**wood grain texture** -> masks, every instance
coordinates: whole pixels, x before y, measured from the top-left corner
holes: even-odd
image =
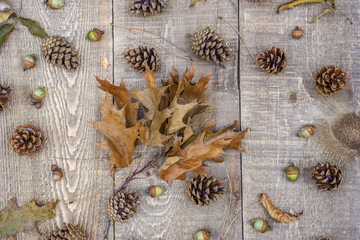
[[[273,201],[274,205],[285,211],[293,213],[304,210],[303,216],[297,221],[287,224],[275,223],[260,205],[246,212],[243,217],[244,225],[244,239],[316,239],[322,236],[327,236],[332,239],[360,239],[360,227],[358,219],[360,212],[357,196],[359,189],[359,166],[357,161],[359,156],[339,143],[330,129],[334,121],[345,113],[359,111],[359,93],[359,54],[357,50],[359,46],[359,1],[338,2],[337,6],[345,12],[356,24],[350,25],[338,12],[323,17],[315,24],[306,23],[322,11],[322,6],[306,5],[275,14],[276,6],[285,1],[271,1],[260,3],[253,3],[246,1],[240,1],[240,26],[245,38],[249,44],[250,49],[257,53],[273,46],[282,48],[288,55],[288,65],[284,73],[277,76],[268,75],[257,68],[243,46],[240,47],[241,122],[243,127],[251,127],[252,131],[248,136],[246,142],[247,153],[242,158],[243,209],[260,199],[260,193],[265,192],[270,197],[283,196]],[[347,72],[350,80],[345,89],[335,96],[324,97],[317,93],[312,78],[318,69],[329,64],[337,65]],[[344,172],[344,182],[340,189],[334,192],[320,192],[311,179],[312,166],[321,161],[328,161],[339,166]],[[263,234],[255,232],[248,223],[253,217],[261,217],[269,221],[272,230]],[[300,168],[300,179],[294,184],[287,181],[283,172],[290,161]],[[298,138],[296,135],[301,126],[313,122],[317,127],[315,135],[307,140]],[[290,34],[295,26],[300,26],[306,32],[301,40],[292,39]],[[293,101],[288,97],[294,92],[297,96],[297,100]]]
[[[0,178],[1,194],[0,209],[4,208],[11,196],[17,194],[20,206],[34,198],[36,202],[44,204],[52,200],[59,199],[55,219],[38,224],[40,231],[46,235],[58,227],[63,227],[65,222],[77,224],[83,228],[88,234],[90,239],[100,239],[103,234],[105,219],[104,210],[110,189],[106,192],[84,202],[70,205],[65,203],[64,200],[91,187],[102,180],[108,177],[107,162],[93,159],[98,158],[105,158],[105,154],[98,151],[91,143],[104,138],[95,131],[89,123],[98,119],[99,115],[98,98],[105,96],[96,88],[95,74],[102,74],[112,78],[112,68],[105,70],[101,67],[101,59],[106,56],[112,62],[112,46],[113,40],[109,24],[112,20],[112,2],[94,0],[81,2],[75,1],[67,1],[64,8],[57,10],[52,10],[40,1],[23,1],[23,7],[21,15],[38,21],[50,35],[60,35],[66,37],[79,52],[82,58],[82,66],[78,72],[68,72],[62,69],[51,65],[41,59],[40,45],[42,40],[29,34],[26,28],[17,23],[14,31],[9,37],[5,44],[1,46],[1,82],[11,84],[14,89],[13,99],[7,109],[0,114],[1,128],[1,171]],[[19,157],[12,151],[8,139],[17,125],[29,123],[39,126],[46,138],[45,146],[42,152],[33,158]],[[29,94],[38,86],[45,86],[47,92],[41,109],[37,110],[30,104]],[[85,39],[87,31],[97,26],[110,34],[105,35],[102,42],[91,43]],[[34,52],[38,60],[35,68],[22,72],[21,59]],[[50,168],[52,164],[56,164],[63,170],[64,176],[62,180],[56,183],[52,181]],[[19,12],[19,1],[10,1],[15,11]],[[18,239],[36,239],[26,234],[19,234]]]
[[[208,1],[206,5],[198,4],[195,8],[189,9],[189,1],[169,1],[169,5],[162,15],[144,18],[131,15],[128,10],[129,1],[115,1],[114,6],[114,24],[129,27],[138,27],[156,32],[169,39],[188,51],[187,55],[193,58],[192,64],[198,69],[194,81],[202,75],[213,74],[208,92],[212,95],[209,102],[216,107],[217,129],[231,124],[235,120],[239,120],[239,101],[237,63],[237,36],[225,23],[218,20],[216,16],[222,16],[237,24],[237,17],[238,5],[237,1]],[[228,194],[206,207],[195,206],[188,198],[185,191],[188,182],[174,181],[173,186],[160,199],[152,199],[144,193],[146,189],[151,184],[167,185],[157,176],[148,180],[134,181],[129,185],[129,189],[135,189],[144,195],[137,216],[125,225],[115,223],[115,233],[116,239],[152,239],[156,240],[179,239],[192,239],[197,230],[204,228],[208,229],[214,239],[219,239],[222,221],[225,215],[228,201]],[[195,58],[191,51],[189,35],[208,26],[217,30],[220,35],[228,42],[235,52],[235,58],[225,64],[226,69],[218,67],[213,64]],[[126,48],[134,48],[144,44],[137,41],[126,39],[129,36],[148,41],[142,37],[142,33],[138,36],[128,32],[130,31],[114,28],[114,74],[115,83],[119,84],[124,77],[126,86],[141,90],[145,89],[145,84],[142,75],[129,67],[123,58],[122,54]],[[207,163],[206,172],[223,181],[227,188],[226,168],[229,169],[237,196],[241,195],[241,182],[239,154],[230,150],[224,163]],[[161,79],[166,80],[168,74],[173,66],[178,69],[181,75],[191,63],[187,61],[176,57],[157,49],[163,63],[161,69],[155,73],[159,85]],[[228,235],[229,239],[242,239],[241,224],[237,224]],[[184,54],[171,45],[156,37],[146,34],[151,40],[173,51]],[[235,202],[234,209],[241,209],[241,202],[239,197]]]

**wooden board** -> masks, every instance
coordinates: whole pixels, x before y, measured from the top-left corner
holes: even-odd
[[[65,200],[98,184],[102,186],[110,182],[106,154],[91,144],[104,139],[103,135],[93,129],[89,123],[101,119],[99,104],[103,102],[105,93],[98,89],[95,75],[118,85],[123,77],[127,87],[141,90],[145,88],[143,77],[127,65],[122,54],[127,47],[134,48],[143,44],[126,36],[156,43],[180,54],[193,58],[192,62],[181,59],[157,49],[164,64],[156,74],[158,82],[165,80],[173,65],[181,74],[191,63],[198,69],[195,78],[212,73],[209,92],[212,96],[210,103],[216,107],[217,130],[239,120],[242,129],[251,128],[244,145],[247,153],[242,155],[229,150],[224,163],[208,163],[207,173],[223,181],[228,189],[227,168],[235,191],[228,222],[238,213],[259,200],[260,193],[265,192],[271,197],[283,195],[272,202],[281,209],[293,213],[304,210],[304,215],[297,221],[286,225],[273,222],[260,205],[248,210],[234,222],[225,239],[316,239],[322,236],[338,239],[360,239],[360,206],[356,198],[360,183],[359,176],[358,153],[345,147],[334,136],[332,128],[342,114],[360,111],[360,67],[360,34],[359,29],[360,3],[356,0],[336,3],[353,21],[352,26],[338,13],[331,13],[314,24],[307,23],[323,10],[321,6],[307,5],[275,14],[277,6],[286,1],[208,0],[205,5],[198,3],[195,8],[188,9],[189,1],[169,1],[169,6],[162,15],[145,18],[132,16],[128,11],[129,1],[89,0],[84,2],[67,1],[65,8],[53,11],[40,1],[24,1],[21,15],[38,21],[50,35],[65,36],[82,55],[82,66],[78,72],[70,73],[40,60],[40,39],[30,35],[24,26],[18,24],[6,43],[0,46],[0,83],[8,83],[14,87],[13,99],[6,110],[0,114],[0,151],[1,155],[0,172],[0,209],[4,208],[11,197],[16,193],[20,206],[34,198],[39,205],[60,199],[55,219],[38,223],[39,230],[46,235],[67,222],[76,223],[88,233],[88,239],[102,240],[106,222],[105,209],[108,199],[119,186],[121,181],[89,200],[69,205]],[[127,224],[111,224],[109,239],[133,239],[176,240],[191,239],[197,230],[205,228],[211,231],[212,239],[220,239],[221,225],[226,214],[229,193],[207,207],[194,206],[185,193],[187,182],[175,181],[171,190],[157,177],[135,181],[128,186],[143,195],[138,214]],[[222,68],[195,58],[190,49],[190,34],[208,26],[214,29],[229,43],[234,52],[234,58]],[[224,17],[235,25],[243,34],[251,50],[255,54],[273,46],[281,47],[288,55],[288,65],[284,73],[277,76],[268,75],[258,69],[234,31],[217,16]],[[30,123],[39,127],[46,137],[45,149],[33,158],[19,157],[12,151],[8,138],[17,125]],[[326,98],[319,95],[314,88],[312,77],[321,66],[336,64],[349,74],[349,83],[341,93]],[[312,166],[320,160],[335,163],[344,171],[344,184],[336,192],[319,192],[311,179]],[[144,28],[161,34],[188,51],[183,53],[165,41],[151,35],[115,28],[110,23],[122,26]],[[41,109],[37,110],[30,104],[29,94],[38,86],[45,86],[48,91]],[[290,160],[300,168],[300,179],[294,184],[287,182],[283,171]],[[264,234],[257,233],[250,227],[250,219],[260,217],[268,220],[272,229]],[[299,128],[308,123],[317,124],[316,134],[308,140],[298,138],[296,134]],[[22,72],[21,58],[33,52],[39,58],[35,69]],[[150,199],[145,190],[152,184],[161,184],[168,191],[159,199]],[[106,33],[100,42],[91,43],[85,39],[86,33],[95,26]],[[55,184],[51,178],[50,166],[56,163],[65,173],[64,178]],[[295,40],[290,37],[291,30],[297,25],[306,30],[303,39]],[[100,65],[105,56],[111,65],[106,69]],[[18,239],[37,239],[25,234],[18,234]],[[14,11],[19,12],[20,4],[11,0]],[[289,99],[291,93],[296,93],[297,101]],[[117,173],[117,178],[125,171]]]

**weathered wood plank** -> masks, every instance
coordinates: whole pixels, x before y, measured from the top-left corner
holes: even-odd
[[[129,189],[135,189],[144,194],[139,211],[135,218],[125,225],[115,224],[116,238],[123,239],[191,239],[197,230],[204,228],[210,229],[213,239],[219,239],[222,221],[226,213],[228,199],[227,195],[206,207],[195,206],[187,197],[185,191],[188,182],[175,181],[172,188],[163,196],[158,199],[150,199],[145,192],[146,188],[152,184],[159,184],[165,186],[167,185],[157,176],[147,180],[135,181],[129,185]],[[238,6],[237,2],[223,1],[208,1],[205,5],[199,4],[193,9],[188,9],[189,1],[169,1],[169,5],[163,15],[146,18],[131,16],[128,11],[128,1],[116,1],[114,5],[114,23],[122,26],[133,27],[139,27],[159,33],[187,50],[189,55],[194,58],[191,53],[189,34],[208,26],[217,30],[231,45],[237,53],[237,37],[227,25],[217,19],[220,15],[227,18],[237,24],[237,12]],[[233,120],[239,119],[239,102],[237,76],[237,58],[235,53],[235,58],[230,62],[226,64],[226,70],[198,59],[193,59],[193,64],[198,70],[195,78],[213,73],[209,91],[212,96],[211,103],[216,107],[218,128],[231,124]],[[114,29],[114,46],[115,83],[119,83],[121,78],[125,77],[125,84],[129,87],[143,90],[145,86],[142,75],[130,68],[123,58],[122,53],[127,47],[133,48],[138,46],[142,43],[126,39],[126,35],[141,39],[125,30]],[[208,163],[207,172],[220,179],[225,180],[225,185],[227,185],[225,168],[229,168],[236,194],[241,194],[239,154],[232,151],[227,154],[225,163]],[[186,67],[190,65],[190,62],[177,58],[158,49],[163,63],[161,69],[155,73],[159,84],[161,79],[166,79],[173,65],[182,74]],[[241,225],[237,225],[229,233],[229,239],[242,239]],[[171,45],[151,35],[146,36],[171,50],[182,53]],[[238,198],[235,204],[235,208],[242,208]]]
[[[63,9],[52,10],[40,1],[23,1],[22,16],[34,19],[40,23],[50,35],[60,35],[66,37],[80,53],[82,57],[82,66],[78,72],[71,73],[51,65],[41,59],[40,46],[41,40],[29,34],[25,27],[18,24],[6,43],[1,46],[1,82],[13,85],[14,91],[13,99],[7,109],[0,114],[1,127],[0,128],[1,142],[0,146],[1,160],[0,188],[2,193],[0,197],[0,209],[4,208],[11,196],[17,194],[20,206],[33,198],[40,203],[47,203],[52,200],[59,199],[55,219],[38,224],[40,231],[46,235],[57,227],[63,227],[65,222],[78,224],[85,229],[91,239],[100,239],[103,234],[105,219],[104,208],[111,189],[85,202],[69,205],[63,201],[68,198],[91,187],[106,178],[108,173],[106,161],[93,160],[96,158],[105,158],[105,154],[97,150],[91,143],[104,138],[95,131],[89,123],[99,118],[98,99],[102,99],[104,95],[97,89],[94,75],[101,74],[112,80],[112,68],[103,69],[100,63],[105,56],[112,62],[112,32],[109,24],[112,20],[112,1],[100,1],[93,0],[84,2],[68,1]],[[31,159],[27,157],[19,157],[13,152],[7,139],[16,126],[25,123],[34,124],[40,128],[46,137],[45,147],[43,151]],[[42,108],[38,110],[31,106],[29,95],[37,86],[45,86],[47,91]],[[92,43],[85,39],[86,34],[92,27],[97,27],[107,32],[102,42]],[[34,53],[38,59],[37,66],[23,73],[20,60],[29,53]],[[50,168],[51,164],[57,164],[64,171],[64,178],[56,183],[52,181]],[[36,239],[26,234],[19,234],[18,239]],[[14,10],[19,11],[19,1],[11,1]]]
[[[298,221],[288,224],[281,224],[274,222],[260,205],[246,212],[243,217],[244,223],[244,239],[316,239],[325,235],[333,239],[358,239],[360,234],[358,217],[360,210],[356,194],[359,190],[359,166],[354,160],[354,153],[337,142],[332,133],[329,125],[342,113],[358,111],[359,101],[359,54],[357,50],[359,46],[359,1],[338,2],[338,6],[356,23],[351,26],[339,13],[332,13],[322,18],[315,24],[308,24],[323,8],[309,5],[282,12],[278,16],[275,12],[277,5],[285,1],[272,1],[261,3],[241,1],[240,8],[240,27],[252,51],[259,52],[272,46],[281,47],[288,55],[288,66],[280,76],[271,76],[259,70],[248,55],[244,46],[240,46],[241,127],[251,127],[252,131],[247,135],[246,146],[247,152],[242,159],[243,208],[259,201],[260,193],[265,192],[271,197],[284,195],[272,202],[281,209],[292,213],[304,210],[304,214]],[[316,92],[312,78],[319,68],[329,64],[338,65],[349,74],[349,85],[341,92],[333,96],[323,97]],[[339,166],[344,172],[344,184],[336,192],[319,192],[311,178],[312,165],[320,161],[328,161]],[[272,230],[263,234],[257,233],[251,228],[249,221],[256,217],[261,217],[269,221]],[[287,181],[283,172],[289,161],[298,166],[301,172],[299,180],[293,184]],[[307,141],[296,136],[298,129],[307,123],[315,123],[318,127],[315,135]],[[301,40],[293,40],[290,35],[293,28],[298,25],[306,31]],[[298,97],[296,101],[290,100],[289,96],[294,91]]]

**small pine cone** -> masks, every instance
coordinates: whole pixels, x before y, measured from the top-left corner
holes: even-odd
[[[145,67],[146,63],[149,66],[150,70],[155,71],[159,69],[161,65],[161,61],[159,56],[155,50],[154,48],[150,48],[139,46],[138,48],[132,49],[127,48],[127,50],[123,53],[124,57],[129,65],[135,70],[140,72],[144,72],[145,71]]]
[[[29,124],[24,124],[26,125],[21,125],[16,128],[13,132],[11,138],[10,136],[9,141],[14,151],[15,152],[20,156],[26,155],[29,157],[33,157],[36,153],[40,152],[43,147],[44,137],[41,132],[38,128],[34,126]]]
[[[197,205],[208,205],[210,202],[210,200],[216,201],[217,200],[216,195],[222,196],[224,194],[225,190],[222,186],[222,182],[211,176],[209,177],[202,175],[198,175],[192,179],[189,183],[187,190],[188,197]]]
[[[80,58],[78,52],[73,49],[68,41],[64,37],[56,36],[48,36],[44,38],[41,47],[42,55],[43,59],[47,60],[50,64],[57,65],[71,71],[77,70],[80,66]]]
[[[140,199],[139,195],[134,192],[117,192],[116,194],[109,199],[106,210],[107,215],[109,219],[116,222],[123,223],[127,222],[129,218],[134,216],[137,211],[136,206],[140,203]]]
[[[164,9],[167,5],[167,0],[136,0],[131,2],[129,6],[129,10],[134,14],[138,16],[143,16],[156,15],[162,13]]]
[[[196,56],[206,60],[206,61],[213,62],[216,64],[223,64],[223,60],[229,61],[232,55],[231,50],[225,42],[216,32],[208,27],[193,34],[191,38],[191,45],[193,52]]]
[[[0,83],[0,112],[1,112],[6,108],[7,104],[12,98],[10,95],[13,92],[11,87],[7,85],[1,85]]]
[[[271,50],[265,49],[265,51],[261,53],[259,53],[256,59],[256,62],[259,67],[263,70],[270,74],[271,73],[277,74],[282,72],[285,68],[287,64],[287,57],[285,53],[279,48],[272,47],[272,49]]]
[[[316,89],[317,89],[319,93],[321,93],[326,96],[327,95],[338,92],[343,88],[345,87],[347,79],[347,74],[339,68],[332,65],[330,65],[320,69],[318,73],[314,76],[314,80],[316,84]]]
[[[343,179],[342,178],[342,170],[338,169],[336,165],[332,166],[328,162],[326,163],[317,163],[312,173],[312,180],[316,180],[316,184],[319,189],[327,190],[332,191],[337,189],[341,184]]]
[[[71,224],[67,224],[67,225],[65,228],[59,229],[48,237],[46,240],[85,240],[87,239],[85,233],[79,228],[78,227]]]

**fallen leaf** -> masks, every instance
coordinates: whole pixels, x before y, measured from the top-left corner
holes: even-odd
[[[191,0],[190,5],[190,7],[194,7],[195,6],[197,2],[201,2],[201,3],[205,4],[207,0]]]
[[[271,218],[280,223],[288,223],[295,220],[299,219],[299,218],[303,213],[303,211],[295,215],[288,213],[281,212],[279,209],[274,206],[273,205],[270,199],[267,198],[266,194],[262,193],[261,196],[260,201],[265,209],[269,214]]]
[[[185,180],[186,176],[185,174],[187,171],[194,172],[199,174],[203,174],[206,172],[202,166],[204,160],[216,158],[226,153],[223,150],[224,147],[229,144],[229,141],[224,140],[220,140],[214,141],[210,143],[204,143],[205,132],[201,132],[196,138],[193,142],[183,149],[179,148],[174,148],[168,155],[163,164],[160,168],[159,173],[160,177],[167,182],[171,186],[173,180],[177,179],[181,180]]]
[[[130,95],[124,84],[124,80],[122,79],[121,83],[118,87],[110,83],[106,80],[102,80],[98,77],[96,75],[96,80],[101,84],[99,88],[104,91],[109,93],[114,96],[116,104],[119,109],[126,107],[126,118],[129,124],[127,125],[130,127],[136,125],[137,121],[137,113],[139,105],[139,103],[132,103],[131,100]]]
[[[135,145],[138,135],[139,123],[133,126],[128,128],[126,126],[126,108],[121,108],[123,109],[117,111],[111,100],[110,95],[105,98],[104,104],[100,105],[101,110],[104,120],[102,121],[93,123],[93,127],[101,132],[106,135],[109,139],[105,141],[97,143],[96,144],[98,147],[104,150],[110,150],[108,160],[112,163],[117,167],[123,168],[130,165],[132,161],[132,156],[134,151]]]
[[[20,232],[24,232],[39,237],[41,236],[36,226],[36,222],[45,220],[50,219],[56,217],[52,213],[56,206],[59,201],[51,202],[46,205],[40,207],[32,200],[24,205],[20,208],[17,204],[17,199],[15,195],[9,202],[5,209],[0,213],[0,236],[6,238],[16,240],[16,234]]]
[[[322,12],[323,13],[321,13],[312,21],[308,23],[314,23],[321,17],[325,14],[330,12],[337,11],[334,9],[325,8]]]
[[[12,24],[4,24],[4,25],[0,27],[0,45],[4,43],[9,35],[12,31],[14,27],[15,24],[14,23]]]
[[[25,18],[19,17],[19,19],[21,23],[22,24],[28,28],[29,32],[33,35],[42,38],[46,38],[44,37],[48,36],[48,35],[44,29],[35,21],[34,20]]]
[[[277,12],[278,14],[281,11],[288,9],[293,8],[296,6],[304,4],[319,3],[325,3],[325,0],[295,0],[281,5],[278,7]]]
[[[1,12],[0,13],[0,23],[4,22],[10,18],[16,16],[16,15],[15,13]]]
[[[104,69],[105,68],[106,69],[109,65],[109,63],[106,57],[104,57],[103,61],[101,63]]]

